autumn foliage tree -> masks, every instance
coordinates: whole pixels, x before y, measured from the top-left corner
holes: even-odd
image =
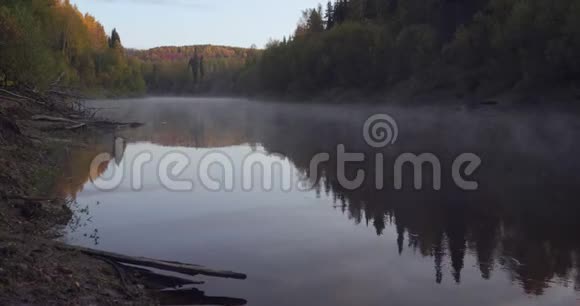
[[[238,75],[244,73],[244,67],[253,60],[259,51],[255,49],[251,49],[206,45],[199,45],[195,46],[172,46],[160,47],[147,50],[129,50],[130,55],[143,63],[143,74],[147,84],[147,88],[150,93],[163,94],[169,93],[178,94],[232,93],[239,88],[235,83],[239,80]]]
[[[115,29],[109,38],[105,33],[103,26],[91,15],[84,15],[67,0],[42,0],[26,1],[4,0],[0,5],[0,76],[6,85],[24,85],[41,89],[50,86],[70,86],[86,91],[97,91],[117,94],[144,93],[144,81],[141,75],[139,62],[128,59],[122,46],[119,35]]]

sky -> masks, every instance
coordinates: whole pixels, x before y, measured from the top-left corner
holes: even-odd
[[[115,27],[120,35],[124,46],[128,48],[146,49],[158,46],[173,46],[203,44],[223,45],[243,47],[249,47],[253,44],[261,48],[272,38],[279,39],[292,33],[301,15],[303,9],[314,7],[322,0],[69,0],[74,4],[84,13],[89,13],[102,23],[108,33]]]

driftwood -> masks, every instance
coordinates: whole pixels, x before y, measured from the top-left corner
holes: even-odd
[[[80,99],[84,99],[84,97],[74,93],[65,92],[56,90],[49,90],[48,93],[63,97],[67,98],[65,97]]]
[[[70,114],[68,117],[74,120],[79,120],[83,119],[83,117],[77,114]]]
[[[44,102],[37,99],[34,99],[30,97],[15,93],[11,91],[4,89],[0,88],[0,92],[11,95],[12,96],[21,99],[33,102],[41,105],[45,105],[45,103]]]
[[[144,125],[143,123],[137,122],[121,122],[102,120],[93,120],[88,122],[91,124],[103,126],[127,126],[131,128],[136,128]]]
[[[184,277],[173,275],[169,275],[158,273],[152,270],[136,267],[134,266],[122,265],[122,269],[127,270],[140,278],[140,279],[144,284],[146,288],[153,290],[163,290],[171,288],[175,289],[179,288],[183,288],[184,286],[199,285],[206,284],[202,281],[195,281]]]
[[[116,272],[123,287],[123,288],[128,295],[133,296],[132,291],[129,287],[125,273],[125,271],[121,268],[119,264],[113,261],[106,258],[102,258],[105,262],[109,263]]]
[[[76,121],[66,118],[61,117],[57,117],[42,115],[35,115],[37,116],[32,116],[32,118],[31,119],[35,121],[42,121],[59,122],[63,122],[77,124],[80,122]]]
[[[86,98],[78,93],[82,91],[73,88],[62,86],[57,86],[62,77],[62,73],[47,90],[43,91],[31,87],[24,84],[19,84],[14,86],[8,87],[0,85],[0,101],[4,101],[21,105],[36,104],[39,106],[41,114],[51,114],[58,117],[46,116],[43,118],[38,117],[36,120],[40,120],[57,122],[59,121],[74,124],[83,123],[90,124],[89,120],[93,118],[94,114],[89,109],[85,107],[81,101]],[[72,118],[67,118],[78,114],[77,119],[81,116],[88,121],[71,122]],[[109,125],[113,127],[131,125],[124,123],[116,124],[110,123]],[[102,125],[102,123],[96,123],[94,124]],[[58,127],[57,130],[62,129],[62,127]]]
[[[27,100],[34,100],[28,97],[17,94],[11,91],[10,91],[0,88],[0,92],[2,92],[10,95],[17,98]]]
[[[31,116],[31,120],[38,121],[61,122],[74,124],[68,127],[64,127],[64,129],[75,129],[89,125],[104,126],[116,126],[114,127],[127,126],[133,128],[139,127],[145,124],[136,122],[120,122],[104,120],[74,120],[67,118],[42,115]]]
[[[64,128],[64,129],[69,130],[75,130],[81,128],[86,127],[86,124],[84,123],[80,123],[70,126]]]
[[[75,250],[87,255],[105,258],[118,262],[128,264],[159,269],[162,270],[176,272],[191,276],[202,275],[214,277],[237,279],[241,279],[242,280],[248,278],[245,274],[229,271],[215,270],[201,266],[169,261],[165,261],[141,257],[135,257],[103,251],[71,246],[67,246],[63,248],[66,248],[70,250]]]

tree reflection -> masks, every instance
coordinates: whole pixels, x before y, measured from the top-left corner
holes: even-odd
[[[577,236],[580,231],[580,208],[577,204],[580,164],[575,158],[580,149],[575,140],[580,135],[577,127],[560,118],[543,119],[543,125],[536,125],[537,115],[498,114],[493,116],[458,112],[447,114],[426,111],[414,112],[399,111],[398,118],[403,132],[400,143],[382,150],[373,150],[364,143],[360,130],[367,114],[337,107],[324,113],[325,107],[294,106],[234,105],[225,103],[215,105],[201,104],[189,107],[170,105],[154,112],[145,106],[132,115],[132,119],[150,122],[146,127],[97,138],[89,147],[72,152],[63,176],[71,179],[61,184],[60,192],[74,196],[90,178],[84,171],[91,159],[120,136],[131,142],[147,141],[166,146],[217,147],[244,144],[261,144],[268,152],[284,155],[312,182],[317,193],[333,196],[336,208],[356,223],[374,227],[378,235],[384,235],[387,228],[396,228],[396,240],[401,256],[407,256],[407,249],[434,260],[434,282],[441,283],[448,277],[457,283],[461,282],[467,254],[474,254],[482,279],[490,279],[496,269],[507,270],[512,281],[519,284],[529,294],[541,295],[552,283],[574,283],[580,290],[580,242]],[[415,191],[408,188],[398,192],[390,188],[376,191],[374,179],[367,179],[361,188],[348,190],[340,185],[337,178],[336,144],[344,144],[350,152],[363,152],[368,157],[364,163],[348,164],[345,173],[352,178],[359,168],[374,175],[373,155],[380,152],[390,161],[403,152],[432,152],[448,165],[459,153],[472,152],[482,157],[484,164],[476,176],[481,185],[477,192],[465,192],[455,187],[450,175],[444,176],[443,189]],[[331,153],[331,161],[321,165],[321,178],[310,177],[310,159],[319,152]],[[393,174],[387,171],[385,182],[393,183]],[[411,186],[412,176],[406,174],[405,186]]]
[[[444,178],[444,189],[439,192],[426,190],[412,191],[374,190],[375,180],[367,179],[364,186],[354,191],[347,190],[338,183],[334,155],[331,162],[323,165],[323,176],[316,188],[334,195],[335,200],[346,215],[356,223],[372,224],[378,235],[382,235],[386,227],[392,224],[396,228],[399,253],[403,254],[406,247],[434,259],[435,281],[440,284],[444,279],[443,262],[446,257],[451,263],[450,276],[459,284],[467,253],[475,255],[482,278],[489,279],[497,265],[508,271],[513,281],[521,284],[526,293],[540,295],[554,282],[565,283],[576,277],[576,287],[578,287],[578,269],[579,243],[577,235],[580,231],[580,209],[577,205],[578,163],[573,157],[579,150],[578,145],[569,143],[567,137],[578,136],[578,129],[569,129],[568,135],[552,134],[549,128],[534,131],[552,141],[558,137],[569,146],[564,150],[556,146],[550,154],[543,154],[530,145],[530,152],[521,152],[517,142],[526,140],[514,134],[512,126],[498,118],[491,121],[507,125],[481,132],[478,126],[469,126],[480,134],[476,141],[468,142],[469,135],[455,135],[451,123],[447,128],[439,126],[436,134],[427,129],[408,127],[409,135],[398,145],[380,152],[392,158],[403,152],[435,152],[442,160],[455,157],[463,144],[465,149],[480,154],[483,158],[485,165],[477,177],[481,185],[480,191],[468,193],[454,187],[450,178]],[[375,153],[357,141],[358,131],[356,124],[339,126],[333,122],[303,120],[267,133],[261,140],[267,150],[288,156],[298,168],[307,171],[312,152],[332,152],[336,143],[344,143],[353,152],[365,152],[369,161]],[[346,174],[353,177],[358,169],[365,169],[367,173],[374,173],[373,163],[347,164]],[[278,141],[280,129],[286,134],[285,141]],[[514,124],[521,134],[521,121]],[[543,146],[549,148],[551,144],[548,140]],[[428,142],[417,141],[424,137]],[[386,181],[394,181],[391,175]],[[498,128],[504,128],[502,135]]]

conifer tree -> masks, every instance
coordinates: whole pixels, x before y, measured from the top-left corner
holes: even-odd
[[[347,15],[347,1],[345,0],[336,0],[336,2],[334,6],[334,17],[333,19],[335,24],[339,24],[343,23],[346,19]]]
[[[112,31],[111,37],[109,39],[109,46],[112,50],[113,49],[123,46],[121,44],[121,39],[115,27]]]
[[[199,69],[200,79],[203,80],[205,75],[204,58],[202,54],[199,59]]]
[[[363,17],[368,20],[374,20],[377,16],[377,0],[364,0],[363,13]]]
[[[195,49],[193,57],[191,58],[189,62],[189,66],[192,72],[193,80],[194,84],[197,84],[199,76],[200,68],[200,62],[197,49]]]
[[[318,8],[310,10],[308,18],[307,27],[309,32],[313,32],[315,33],[324,31],[324,23],[322,15],[322,6],[319,5]]]
[[[334,25],[334,9],[333,5],[331,1],[328,1],[326,10],[325,14],[326,22],[326,28],[327,30],[332,28]]]

